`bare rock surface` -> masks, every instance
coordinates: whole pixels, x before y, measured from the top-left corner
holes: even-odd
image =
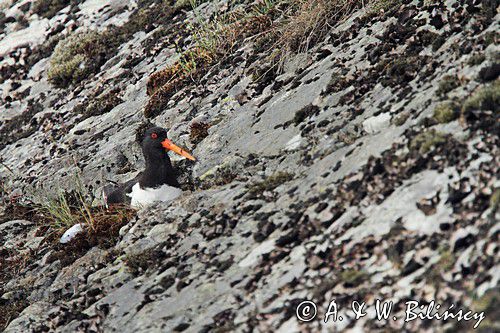
[[[50,57],[59,39],[86,28],[99,31],[126,26],[137,13],[162,1],[70,1],[49,15],[35,13],[34,1],[0,1],[5,19],[0,16],[0,193],[4,207],[0,211],[0,255],[32,257],[14,271],[0,275],[0,316],[10,310],[4,332],[182,332],[273,332],[316,332],[393,330],[420,331],[470,331],[474,322],[417,320],[404,324],[405,301],[432,302],[485,313],[484,332],[498,330],[499,234],[499,83],[498,75],[499,7],[496,1],[400,1],[395,9],[373,13],[366,7],[354,11],[328,31],[311,49],[288,56],[281,72],[268,79],[257,79],[251,68],[266,69],[266,55],[250,51],[256,41],[248,37],[222,62],[212,66],[203,76],[180,86],[158,114],[147,120],[143,111],[151,97],[148,93],[148,76],[179,59],[179,47],[194,42],[187,29],[201,13],[205,17],[254,3],[218,1],[175,9],[170,16],[130,32],[110,50],[95,73],[64,88],[56,88],[49,80]],[[185,191],[178,200],[168,205],[157,204],[141,210],[120,230],[117,242],[105,247],[94,246],[77,258],[64,257],[64,245],[51,246],[44,226],[37,221],[9,218],[7,207],[14,193],[27,197],[76,188],[76,174],[99,206],[103,184],[131,179],[145,164],[135,135],[146,120],[169,129],[169,137],[198,157],[194,165],[172,156]],[[372,310],[375,299],[393,300],[396,320],[376,321],[373,312],[357,321],[348,310],[352,301],[366,302]],[[318,305],[319,317],[305,324],[294,316],[297,305],[308,298]],[[451,100],[461,111],[448,122],[437,122],[436,107]],[[325,324],[321,320],[332,298],[338,301],[344,321]],[[193,141],[194,123],[211,124],[202,138]],[[483,98],[481,91],[495,88],[491,101],[472,103],[472,98]],[[92,102],[114,100],[109,108]]]

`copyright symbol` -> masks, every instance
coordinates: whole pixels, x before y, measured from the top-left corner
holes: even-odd
[[[299,320],[303,322],[308,322],[312,320],[316,317],[317,311],[317,309],[316,304],[310,301],[303,301],[297,306],[296,311],[296,315],[298,319]]]

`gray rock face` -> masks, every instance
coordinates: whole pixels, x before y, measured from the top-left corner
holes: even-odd
[[[253,37],[245,38],[201,75],[179,85],[156,116],[147,120],[143,112],[152,97],[148,92],[149,75],[179,61],[179,48],[189,48],[197,43],[186,24],[197,25],[198,20],[238,8],[250,12],[255,3],[205,2],[194,9],[180,4],[168,16],[140,22],[141,15],[158,15],[159,1],[89,1],[77,1],[51,14],[35,14],[27,2],[2,1],[6,19],[0,18],[0,200],[0,318],[0,327],[7,332],[77,331],[166,332],[252,331],[265,332],[402,330],[469,331],[475,322],[440,321],[403,323],[405,304],[409,299],[484,312],[488,320],[480,323],[484,330],[497,328],[499,264],[498,257],[499,184],[498,71],[498,8],[452,2],[403,1],[400,7],[373,12],[369,7],[356,10],[328,28],[328,32],[307,51],[288,56],[281,72],[260,78],[258,74],[268,69],[269,59]],[[196,156],[196,164],[171,156],[185,193],[169,205],[159,203],[140,210],[106,246],[95,246],[75,256],[70,247],[52,243],[53,229],[27,212],[20,218],[10,202],[26,202],[28,198],[42,200],[62,189],[72,191],[80,180],[96,206],[101,205],[100,190],[109,181],[121,182],[132,178],[145,166],[135,134],[146,120],[169,129],[169,137]],[[102,31],[124,27],[116,44],[96,73],[65,88],[55,88],[47,78],[54,41],[82,28]],[[435,107],[448,100],[457,103],[460,109],[449,123],[439,123],[434,116]],[[298,304],[307,299],[316,302],[319,316],[311,322],[300,322],[295,315]],[[375,321],[374,300],[393,300],[395,321]],[[333,298],[339,304],[344,321],[324,323],[321,319]],[[355,320],[350,309],[351,301],[366,302],[369,315]],[[207,131],[195,136],[196,123]]]

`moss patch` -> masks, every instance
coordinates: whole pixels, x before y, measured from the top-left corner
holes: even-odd
[[[486,57],[483,53],[475,53],[477,54],[473,54],[469,59],[468,62],[467,62],[469,66],[475,66],[479,65],[485,61]]]
[[[370,7],[370,13],[386,13],[392,10],[392,9],[396,9],[396,6],[400,6],[402,4],[400,0],[376,0],[371,2]]]
[[[491,315],[491,312],[499,312],[500,306],[500,294],[499,289],[491,289],[486,292],[483,296],[473,301],[472,306],[473,309],[478,312],[484,312]]]
[[[495,113],[499,113],[500,97],[500,80],[497,80],[492,84],[484,87],[478,90],[471,96],[466,100],[462,108],[462,113],[468,113],[477,110],[489,110]]]
[[[89,75],[97,72],[107,59],[106,55],[113,46],[109,42],[110,34],[105,32],[101,33],[94,31],[88,31],[73,34],[58,43],[52,55],[48,72],[49,81],[57,87],[66,87],[73,83],[74,84],[86,79]]]
[[[428,131],[421,133],[414,137],[410,143],[410,149],[414,150],[415,149],[419,151],[419,153],[424,154],[430,151],[435,147],[441,144],[446,143],[446,135],[440,132],[433,130],[428,130]]]
[[[82,1],[76,0],[39,0],[34,3],[32,9],[33,13],[37,14],[41,16],[49,19],[56,15],[60,10],[70,5],[75,6]]]
[[[132,254],[128,254],[124,259],[125,264],[132,274],[136,276],[140,273],[146,271],[150,267],[156,267],[156,264],[160,262],[163,257],[164,259],[165,255],[161,250],[159,245],[155,247],[147,249],[141,252],[136,253]]]
[[[500,188],[496,188],[490,198],[490,203],[489,205],[492,210],[493,214],[497,211],[500,206]]]
[[[273,190],[282,184],[289,181],[293,179],[293,174],[286,172],[277,172],[261,182],[256,183],[250,186],[249,191],[250,196],[256,196],[261,194],[266,191],[270,191]]]
[[[446,94],[459,86],[459,79],[455,76],[451,75],[447,75],[443,77],[443,78],[440,82],[437,91],[438,96],[442,96]]]
[[[368,276],[364,271],[352,269],[350,269],[343,271],[340,275],[340,279],[343,281],[346,286],[350,287],[354,287],[357,285],[362,283],[367,280]]]
[[[407,121],[411,114],[409,113],[411,112],[402,112],[393,118],[392,123],[397,126],[401,126],[402,125]]]
[[[450,122],[454,120],[458,117],[459,113],[459,106],[455,103],[451,101],[447,101],[436,106],[433,117],[438,123],[446,123]]]

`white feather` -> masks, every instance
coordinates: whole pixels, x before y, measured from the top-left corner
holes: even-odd
[[[157,188],[148,188],[144,190],[140,186],[138,182],[132,187],[132,191],[130,194],[126,194],[131,198],[131,206],[136,209],[151,204],[155,202],[167,202],[175,199],[182,194],[182,190],[178,188],[167,185],[163,185]]]
[[[69,242],[78,234],[83,231],[83,224],[76,224],[72,226],[72,227],[65,231],[65,233],[61,236],[60,241],[60,243],[64,244]]]

